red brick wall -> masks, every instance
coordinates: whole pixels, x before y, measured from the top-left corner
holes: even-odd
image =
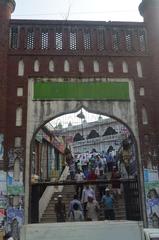
[[[146,22],[146,24],[140,23],[125,23],[117,22],[113,23],[95,22],[59,21],[37,21],[11,20],[10,26],[18,26],[19,31],[19,44],[18,49],[8,49],[8,21],[3,22],[0,29],[0,44],[0,92],[2,100],[0,102],[1,111],[0,122],[0,131],[5,133],[5,144],[7,151],[14,146],[14,140],[15,136],[22,137],[23,141],[22,143],[25,147],[26,131],[27,109],[27,96],[28,78],[33,76],[44,77],[95,77],[132,78],[135,85],[135,94],[137,105],[137,111],[139,131],[141,147],[142,158],[146,165],[145,153],[154,149],[158,143],[159,135],[159,128],[158,124],[159,116],[159,108],[157,108],[159,100],[158,91],[158,82],[159,70],[158,66],[159,60],[159,50],[157,44],[159,37],[157,32],[154,39],[153,30],[152,26],[158,27],[154,18],[151,24]],[[145,27],[148,32],[148,44],[145,52],[139,51],[137,33],[138,29],[144,29]],[[76,29],[78,38],[78,46],[77,51],[70,51],[68,48],[68,36],[70,29]],[[32,50],[26,50],[26,37],[27,29],[31,27],[35,30],[35,48]],[[111,31],[116,28],[120,31],[121,37],[120,50],[116,52],[112,50],[112,38]],[[40,49],[40,30],[47,27],[49,34],[49,48],[45,50]],[[124,34],[129,28],[133,30],[133,49],[129,53],[125,49]],[[58,28],[63,31],[63,48],[60,52],[55,49],[55,41],[54,34]],[[90,30],[92,42],[92,47],[90,51],[85,51],[83,47],[83,31]],[[105,40],[104,44],[106,49],[101,52],[97,50],[97,45],[98,29],[104,29]],[[20,104],[23,108],[23,123],[22,127],[15,127],[15,119],[16,109]],[[149,121],[149,125],[143,125],[141,118],[141,111],[142,106],[146,107]],[[25,66],[25,75],[22,77],[18,77],[18,61],[23,59]],[[138,78],[136,68],[136,61],[142,62],[143,72],[143,78]],[[63,65],[65,58],[70,62],[70,72],[64,74]],[[85,64],[85,73],[79,73],[78,68],[78,62],[81,58]],[[93,73],[93,63],[94,59],[98,60],[100,67],[99,73]],[[37,74],[33,70],[34,59],[38,59],[40,63],[40,70]],[[51,57],[55,63],[55,72],[49,72],[48,68],[48,64]],[[107,69],[107,63],[110,59],[114,64],[114,73],[109,73]],[[125,60],[129,67],[129,73],[122,73],[122,61]],[[24,93],[23,97],[16,97],[17,87],[23,87]],[[145,87],[145,96],[139,96],[139,91],[140,87]],[[149,135],[150,139],[148,145],[144,140],[144,135]],[[150,20],[150,15],[146,13],[148,17]]]

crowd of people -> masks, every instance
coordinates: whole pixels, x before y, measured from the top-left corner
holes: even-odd
[[[66,207],[64,201],[63,203],[62,195],[59,195],[57,200],[55,204],[55,210],[57,222],[73,221],[75,222],[84,221],[95,221],[99,220],[99,215],[101,207],[102,207],[104,216],[104,219],[110,220],[114,220],[115,218],[114,205],[114,198],[110,191],[109,187],[105,189],[105,192],[102,197],[100,202],[97,201],[96,198],[94,189],[90,186],[86,185],[83,190],[82,193],[82,197],[80,201],[78,197],[76,194],[74,197],[70,202],[68,211],[66,211]]]
[[[99,219],[99,211],[103,210],[104,219],[113,220],[115,219],[114,204],[116,199],[121,197],[121,189],[120,178],[125,178],[129,177],[130,171],[130,162],[131,156],[128,143],[123,141],[122,147],[117,154],[111,145],[106,152],[99,153],[94,148],[89,154],[89,152],[78,154],[73,157],[70,151],[67,148],[66,155],[66,161],[69,167],[70,175],[70,179],[76,182],[75,187],[75,193],[74,198],[70,203],[69,209],[67,211],[64,203],[62,200],[62,195],[59,195],[55,207],[57,222],[63,222],[67,220],[70,221],[81,221],[85,220],[90,221],[95,221]],[[84,185],[83,182],[91,181],[93,180],[99,183],[92,186],[88,183]],[[106,185],[106,180],[109,180],[112,179],[111,188],[107,183]],[[68,215],[65,213],[68,212]]]
[[[127,141],[123,141],[121,149],[116,153],[111,145],[106,152],[99,153],[94,149],[90,152],[74,155],[76,156],[72,157],[71,152],[67,151],[67,156],[66,160],[69,167],[70,175],[70,179],[76,181],[75,190],[75,194],[74,198],[70,203],[67,217],[66,212],[66,208],[61,195],[59,195],[58,199],[55,205],[55,209],[57,220],[57,222],[62,221],[62,222],[67,220],[72,221],[81,221],[85,220],[90,221],[94,221],[99,219],[99,211],[103,210],[104,219],[113,220],[115,219],[114,204],[116,199],[121,197],[121,187],[120,178],[128,178],[130,174],[130,163],[131,157],[130,146]],[[88,181],[97,180],[98,184],[95,185],[83,184],[84,179]],[[111,182],[111,188],[106,182],[106,180],[111,180],[109,179],[116,180]]]

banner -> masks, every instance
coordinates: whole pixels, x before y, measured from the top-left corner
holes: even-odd
[[[16,196],[23,195],[24,193],[24,188],[22,178],[22,176],[21,177],[19,181],[14,180],[13,173],[14,172],[8,172],[7,179],[7,191],[8,195],[12,195]],[[21,174],[22,175],[22,172]]]
[[[4,135],[2,134],[0,134],[0,161],[3,161],[4,149],[3,143],[4,139]]]
[[[151,183],[145,183],[145,187],[146,201],[147,214],[148,224],[149,228],[158,228],[159,226],[159,182],[155,182]]]

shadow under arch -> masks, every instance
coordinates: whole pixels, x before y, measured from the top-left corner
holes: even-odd
[[[78,112],[79,111],[82,109],[90,113],[98,115],[102,115],[116,120],[118,122],[124,125],[128,130],[129,131],[133,141],[135,149],[135,156],[137,164],[137,177],[139,189],[139,198],[140,204],[139,202],[140,207],[140,211],[141,219],[144,219],[144,210],[143,201],[142,190],[143,192],[141,181],[141,174],[143,177],[143,170],[140,162],[139,161],[139,150],[138,143],[133,131],[129,125],[122,120],[117,117],[116,116],[105,113],[97,109],[96,111],[93,110],[88,107],[84,106],[80,101],[80,104],[75,110],[71,111],[70,110],[61,112],[61,113],[52,117],[50,117],[38,126],[38,128],[34,131],[30,144],[30,160],[29,179],[29,189],[31,189],[31,165],[33,149],[33,143],[36,135],[38,131],[50,121],[62,116],[67,115]],[[30,199],[29,205],[29,209],[31,209],[31,191],[29,191],[29,201]],[[30,220],[30,217],[29,218]]]

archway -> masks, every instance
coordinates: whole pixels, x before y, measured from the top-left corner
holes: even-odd
[[[71,191],[71,197],[76,194],[80,200],[82,196],[82,192],[76,192],[76,186],[74,189],[74,185],[79,185],[75,181],[71,183],[67,179],[75,180],[75,174],[78,170],[78,162],[82,162],[81,158],[88,158],[87,165],[91,164],[87,169],[90,175],[91,171],[95,172],[97,181],[100,180],[100,168],[106,177],[107,182],[95,185],[95,183],[91,182],[95,187],[96,198],[100,203],[101,201],[103,193],[107,185],[111,189],[111,193],[121,200],[115,200],[116,205],[115,210],[117,219],[140,220],[139,205],[135,205],[135,201],[139,203],[139,198],[133,197],[133,191],[138,192],[138,186],[130,189],[131,186],[135,186],[137,175],[139,181],[139,165],[137,168],[138,160],[138,153],[136,140],[130,128],[117,119],[108,118],[103,115],[91,114],[83,109],[81,109],[73,114],[65,114],[60,117],[55,118],[44,125],[36,131],[32,140],[32,155],[31,170],[33,178],[33,185],[43,185],[47,186],[54,185],[54,183],[63,180],[64,187],[60,190],[54,186],[54,189],[50,187],[50,192],[44,188],[41,193],[45,196],[40,196],[40,204],[38,216],[40,222],[45,222],[49,221],[56,222],[54,211],[51,207],[53,216],[52,217],[50,212],[51,219],[46,220],[46,216],[44,218],[42,215],[46,215],[51,211],[46,209],[51,197],[55,199],[50,204],[55,204],[57,196],[62,194],[65,199],[67,183],[69,187],[73,186],[74,190],[69,190],[69,194]],[[132,155],[131,157],[130,170],[129,174],[121,168],[120,162],[122,146],[124,141],[128,141],[130,145]],[[116,184],[111,183],[113,172],[117,170],[121,180],[120,188],[114,189]],[[72,164],[71,159],[66,160],[65,152],[66,148],[71,150],[76,167],[71,172]],[[86,175],[84,161],[82,166],[80,166],[81,172],[85,174],[84,182],[91,180],[96,180]],[[99,155],[101,161],[99,166],[92,165],[91,160],[92,156],[96,159]],[[36,209],[37,201],[31,209],[32,215],[36,216],[37,212]],[[120,209],[123,215],[118,214],[119,203],[125,205],[123,209]],[[39,145],[41,145],[41,159],[39,164]],[[33,202],[37,195],[34,187],[34,193],[32,197]],[[104,219],[101,208],[99,220]],[[87,114],[90,114],[91,121],[86,120]],[[48,154],[53,150],[54,152],[48,160]],[[79,119],[78,123],[73,119],[76,115]],[[67,164],[68,169],[65,174],[64,171]],[[49,199],[46,199],[44,191],[46,192]],[[66,206],[67,204],[72,199],[68,197]],[[111,156],[111,161],[105,159]],[[131,196],[125,193],[131,191]],[[108,162],[105,164],[103,163],[104,159]],[[48,151],[47,144],[51,150]],[[120,190],[122,185],[122,195]],[[130,213],[130,208],[134,210]],[[34,217],[33,222],[37,221]],[[77,136],[81,136],[78,138],[74,138]],[[69,206],[67,206],[67,214],[68,210]],[[132,212],[137,215],[132,215]],[[105,187],[99,187],[103,185]],[[100,193],[100,188],[102,189]]]
[[[118,87],[123,87],[121,83],[125,84],[124,88],[127,92],[123,99],[123,95],[115,97],[117,96],[113,95],[113,98],[110,96],[108,97],[112,99],[108,101],[107,98],[100,100],[100,96],[95,96],[96,100],[88,99],[84,96],[82,98],[83,100],[78,99],[74,96],[66,101],[67,100],[61,99],[53,99],[51,98],[46,100],[41,96],[36,94],[36,86],[39,82],[40,84],[37,88],[41,88],[41,83],[45,83],[54,84],[55,80],[57,82],[60,79],[37,79],[35,84],[35,79],[29,79],[28,96],[28,103],[27,126],[27,134],[26,153],[25,176],[25,218],[27,223],[29,218],[28,214],[29,204],[29,196],[30,168],[31,170],[30,160],[33,152],[32,145],[33,137],[41,127],[51,120],[63,115],[75,112],[83,108],[89,112],[97,114],[114,118],[123,123],[130,131],[134,139],[137,154],[138,162],[138,168],[139,172],[138,176],[139,180],[141,197],[140,202],[144,209],[145,204],[144,199],[144,195],[141,191],[141,188],[143,188],[143,176],[141,159],[140,154],[140,147],[138,139],[138,126],[137,124],[135,99],[133,81],[130,79],[101,79],[104,83],[101,87],[111,86],[111,88]],[[82,92],[83,90],[88,85],[83,83],[88,81],[88,79],[80,79],[80,83],[82,83]],[[142,212],[144,221],[146,222],[145,209]],[[96,79],[93,79],[96,88]],[[71,79],[74,83],[77,79]],[[55,83],[55,89],[57,84]],[[67,87],[69,84],[67,82]],[[122,100],[119,98],[122,97]]]

